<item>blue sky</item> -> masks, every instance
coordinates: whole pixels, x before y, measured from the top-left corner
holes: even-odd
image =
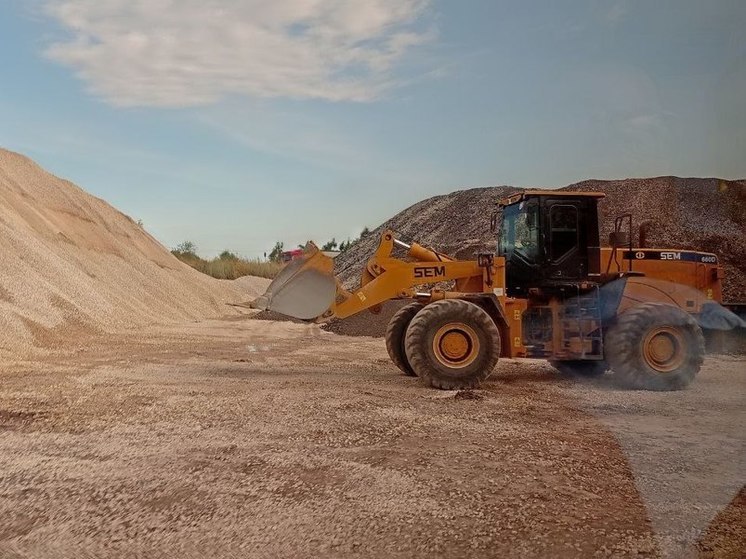
[[[309,239],[354,236],[364,226],[374,226],[421,198],[462,188],[502,184],[554,187],[585,179],[667,175],[746,178],[746,3],[742,0],[575,1],[301,0],[5,0],[0,7],[0,146],[27,154],[53,173],[69,179],[138,220],[167,247],[192,239],[205,256],[227,249],[257,257],[280,239],[289,247]]]

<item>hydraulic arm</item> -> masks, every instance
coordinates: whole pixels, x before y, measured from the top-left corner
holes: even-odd
[[[410,245],[396,239],[391,231],[384,231],[375,253],[368,261],[362,273],[360,287],[353,291],[347,291],[333,274],[333,260],[322,253],[312,242],[308,244],[306,255],[290,264],[275,278],[264,295],[252,303],[252,307],[270,310],[305,320],[324,321],[333,317],[344,318],[368,309],[375,312],[384,301],[400,298],[416,298],[428,301],[454,297],[460,294],[490,292],[503,289],[504,285],[495,285],[497,278],[505,276],[498,273],[498,267],[504,265],[502,259],[482,258],[472,261],[456,261],[448,256],[415,243]],[[391,256],[396,248],[405,250],[408,261]],[[437,284],[441,287],[444,282],[453,282],[452,288],[428,287]]]

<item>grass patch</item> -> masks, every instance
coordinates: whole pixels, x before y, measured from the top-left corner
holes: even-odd
[[[273,261],[251,260],[230,255],[228,258],[222,255],[211,260],[206,260],[193,253],[184,253],[174,249],[173,253],[178,259],[199,271],[214,278],[230,280],[249,275],[273,279],[284,265]]]

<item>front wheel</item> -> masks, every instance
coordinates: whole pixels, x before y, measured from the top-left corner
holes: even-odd
[[[408,327],[414,316],[425,306],[421,303],[417,302],[412,302],[399,309],[393,316],[388,325],[385,335],[385,339],[387,350],[392,361],[406,376],[417,376],[409,363],[405,353],[404,340]]]
[[[500,352],[500,341],[499,332],[492,318],[479,306],[461,299],[444,299],[425,306],[411,321],[405,339],[406,356],[412,369],[429,386],[442,389],[464,389],[475,388],[490,375],[498,360]]]
[[[692,316],[675,306],[656,303],[645,303],[630,309],[620,315],[615,324],[610,327],[605,337],[606,358],[613,371],[632,387],[659,391],[683,389],[690,383],[699,371],[703,362],[705,349],[702,331]]]

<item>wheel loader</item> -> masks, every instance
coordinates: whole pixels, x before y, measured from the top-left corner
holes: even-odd
[[[632,215],[618,216],[607,248],[600,245],[598,203],[604,193],[528,190],[500,201],[491,221],[491,230],[497,234],[497,253],[478,253],[473,260],[457,260],[430,248],[397,239],[393,231],[383,231],[378,248],[363,268],[359,288],[349,292],[334,275],[333,261],[309,242],[305,256],[287,265],[252,306],[309,321],[322,322],[335,318],[343,319],[365,310],[380,312],[382,304],[395,298],[409,301],[391,319],[384,339],[392,361],[405,375],[418,376],[430,387],[445,389],[477,388],[494,370],[499,358],[539,358],[548,360],[560,372],[581,375],[599,375],[611,370],[630,387],[655,390],[673,390],[685,388],[701,369],[705,348],[703,329],[728,329],[744,325],[743,320],[720,305],[723,271],[715,254],[678,249],[632,246]]]

